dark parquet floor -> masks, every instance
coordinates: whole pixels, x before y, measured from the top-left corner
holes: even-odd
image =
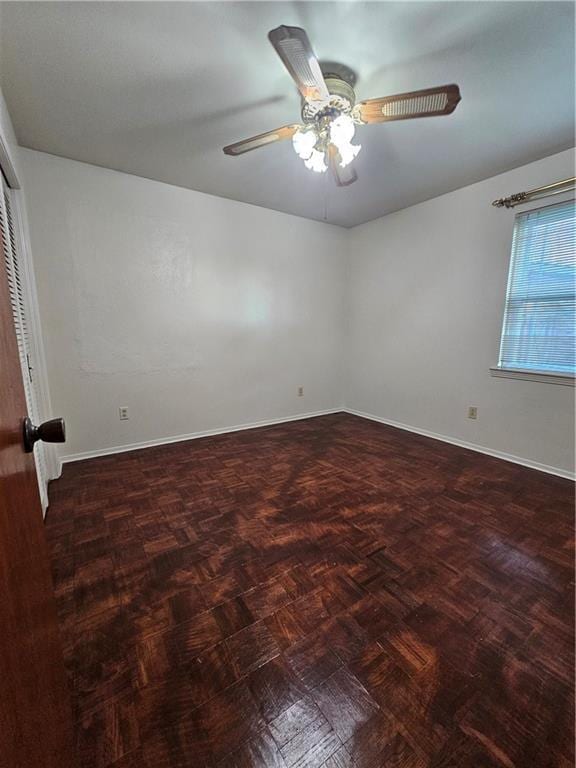
[[[273,427],[230,434],[67,465],[61,479],[53,484],[47,526],[82,768],[566,768],[573,765],[573,487],[571,482],[342,413]]]

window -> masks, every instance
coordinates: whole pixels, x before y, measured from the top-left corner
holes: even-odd
[[[524,378],[533,378],[528,374],[543,374],[560,379],[575,376],[575,314],[576,302],[575,279],[575,202],[568,201],[518,215],[515,222],[510,269],[498,365],[494,372],[514,371],[527,374]]]

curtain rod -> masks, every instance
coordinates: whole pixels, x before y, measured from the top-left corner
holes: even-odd
[[[501,207],[510,208],[526,203],[533,199],[537,199],[547,197],[569,191],[576,187],[576,177],[572,177],[567,179],[523,192],[514,194],[508,197],[497,199],[492,202],[493,206],[501,208]]]

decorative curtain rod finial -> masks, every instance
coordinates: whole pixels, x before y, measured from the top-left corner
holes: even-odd
[[[505,198],[501,198],[493,201],[492,205],[496,207],[502,207],[511,208],[527,199],[529,193],[525,192],[520,192]]]

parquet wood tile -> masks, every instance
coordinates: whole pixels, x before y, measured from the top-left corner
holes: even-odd
[[[213,612],[222,634],[224,638],[229,637],[245,627],[251,624],[256,620],[248,608],[242,597],[236,597],[231,600],[219,605],[214,608]]]
[[[282,747],[289,743],[295,736],[306,728],[315,721],[323,721],[323,717],[321,712],[315,703],[311,698],[304,696],[297,702],[288,708],[269,723],[269,729],[279,747]]]
[[[316,768],[323,765],[329,757],[340,749],[341,743],[330,724],[324,717],[320,715],[298,733],[287,743],[280,750],[288,768]]]
[[[353,768],[353,763],[352,758],[345,746],[343,745],[327,759],[323,765],[323,768]]]
[[[264,731],[257,736],[244,743],[237,749],[225,758],[218,764],[218,768],[286,768],[286,764],[276,743],[268,731]]]
[[[312,693],[320,709],[340,739],[344,743],[353,736],[358,727],[372,716],[380,707],[357,678],[346,667],[342,667],[330,677]]]
[[[290,667],[307,691],[313,691],[342,666],[343,662],[329,646],[322,631],[318,630],[294,645],[285,652],[285,657]]]
[[[393,741],[398,733],[398,725],[391,716],[381,709],[357,728],[352,736],[346,741],[345,746],[348,753],[351,757],[354,768],[372,768],[381,764],[381,758],[384,751]]]
[[[245,676],[276,658],[280,654],[280,650],[271,632],[262,620],[248,626],[231,636],[225,641],[228,648],[233,667],[239,677]]]
[[[342,413],[66,465],[62,478],[52,484],[47,526],[61,629],[74,706],[82,768],[567,768],[573,766],[574,664],[574,496],[571,482]]]
[[[278,657],[260,666],[251,673],[248,679],[248,684],[261,714],[268,723],[273,720],[303,698],[307,692],[290,669],[283,658]]]

